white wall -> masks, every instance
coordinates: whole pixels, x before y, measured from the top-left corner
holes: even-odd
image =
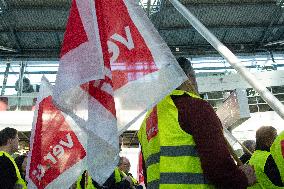
[[[256,130],[262,126],[272,126],[276,128],[278,132],[278,133],[284,130],[284,120],[277,114],[273,111],[266,111],[268,112],[263,112],[251,113],[251,118],[250,118],[239,126],[233,130],[232,134],[241,142],[245,140],[249,140],[250,139],[255,140],[255,136]]]
[[[17,129],[19,131],[31,131],[33,119],[34,112],[32,111],[0,111],[0,130],[4,129],[5,127],[9,127]]]

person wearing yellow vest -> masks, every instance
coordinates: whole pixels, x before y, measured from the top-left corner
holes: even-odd
[[[27,187],[25,182],[21,177],[20,172],[12,156],[11,155],[16,152],[18,151],[18,147],[19,143],[18,133],[16,129],[10,128],[6,128],[0,131],[0,186],[1,188],[10,189],[26,189]]]
[[[125,178],[129,179],[129,180],[131,184],[132,188],[139,189],[143,189],[143,186],[139,185],[138,181],[134,178],[133,177],[129,171],[130,171],[130,161],[125,157],[120,157],[119,164],[118,163],[118,168],[116,176],[117,179],[118,177],[118,172],[121,178],[120,180],[123,179],[127,179]]]
[[[275,162],[270,152],[270,148],[274,141],[277,136],[277,131],[274,127],[270,126],[261,126],[256,132],[256,149],[248,163],[253,166],[255,170],[257,179],[257,183],[253,186],[249,188],[256,189],[270,188],[277,189],[284,188],[279,171]]]
[[[282,131],[277,137],[273,143],[271,147],[270,151],[275,162],[277,166],[280,173],[281,179],[283,184],[284,182],[284,131]]]
[[[114,171],[103,185],[103,188],[106,189],[133,189],[132,185],[132,181],[131,178],[121,171],[120,171],[118,167],[117,166],[114,170]],[[123,140],[123,138],[121,137],[119,137],[119,146],[121,151],[121,147]],[[120,165],[122,161],[121,157],[119,160],[118,166]]]
[[[148,112],[142,124],[138,133],[139,143],[140,141],[144,162],[144,171],[145,182],[147,189],[194,189],[219,188],[242,189],[255,182],[255,176],[252,167],[248,166],[244,166],[240,170],[232,158],[228,149],[223,135],[221,123],[214,110],[207,102],[201,99],[198,93],[197,84],[194,71],[189,60],[181,56],[178,61],[181,67],[188,77],[188,80],[158,103],[153,109]]]

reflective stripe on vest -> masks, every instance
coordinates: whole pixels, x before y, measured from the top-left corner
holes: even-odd
[[[249,161],[249,164],[254,166],[256,176],[257,180],[257,183],[251,187],[249,187],[247,188],[254,189],[264,189],[268,188],[279,189],[284,188],[276,186],[272,183],[264,172],[265,162],[266,164],[267,159],[270,154],[270,152],[264,151],[256,150],[251,157]]]
[[[198,157],[198,154],[195,145],[188,145],[186,146],[162,146],[160,147],[161,151],[162,152],[150,155],[145,163],[146,163],[146,168],[151,165],[154,164],[159,163],[160,156],[173,156],[171,157],[178,156],[189,156]]]
[[[6,157],[10,159],[10,160],[13,164],[15,169],[17,178],[16,185],[20,185],[22,188],[23,189],[27,189],[26,183],[25,182],[21,177],[18,167],[15,162],[13,158],[6,152],[2,151],[0,151],[0,156],[1,156],[5,155]]]
[[[191,188],[212,188],[205,179],[202,171],[200,159],[197,152],[195,143],[191,135],[182,130],[178,122],[178,111],[174,103],[169,95],[159,102],[156,109],[149,111],[144,120],[138,134],[139,141],[142,147],[143,156],[146,164],[147,178],[147,188],[153,189],[162,188],[168,189],[175,188],[182,188],[186,189]],[[187,94],[194,98],[199,98],[198,96],[178,90],[174,90],[171,95],[180,95]],[[153,125],[157,124],[157,128],[152,128],[148,124],[150,123]],[[149,120],[149,119],[157,117],[157,122]],[[148,131],[156,131],[153,135]],[[157,116],[153,116],[153,112],[157,114]]]
[[[277,137],[273,143],[270,151],[277,166],[281,176],[282,182],[283,184],[284,182],[284,131],[282,131]]]

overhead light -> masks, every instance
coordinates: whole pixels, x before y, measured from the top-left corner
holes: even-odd
[[[175,52],[177,52],[181,51],[180,50],[177,46],[175,50],[177,51]]]
[[[284,0],[276,0],[276,5],[281,6],[282,9],[284,6]]]
[[[8,47],[0,46],[0,50],[8,51],[13,52],[17,52],[17,50],[13,49]]]
[[[265,46],[277,45],[280,44],[278,45],[283,45],[284,44],[284,40],[279,40],[281,41],[270,42],[264,45]]]

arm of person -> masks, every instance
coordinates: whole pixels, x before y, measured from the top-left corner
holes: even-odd
[[[190,124],[188,124],[192,126],[192,134],[197,146],[197,150],[200,156],[202,166],[204,173],[209,180],[217,186],[221,188],[247,188],[248,184],[247,178],[243,172],[239,170],[231,156],[226,144],[222,129],[222,126],[220,121],[211,105],[207,102],[202,100],[196,100],[196,105],[190,109],[192,109],[189,115],[191,119],[190,120]]]
[[[248,187],[248,181],[245,174],[237,167],[234,161],[231,156],[226,144],[222,129],[222,126],[220,121],[211,105],[207,102],[203,100],[184,96],[180,99],[175,101],[176,104],[179,110],[179,119],[181,127],[188,133],[192,135],[195,141],[197,149],[199,155],[201,160],[201,164],[205,177],[213,184],[219,188],[232,188],[240,189]],[[180,113],[180,108],[182,110]]]
[[[8,189],[13,189],[15,185],[17,180],[16,171],[14,166],[12,162],[5,156],[1,156],[0,159],[0,183],[1,187]]]
[[[265,165],[264,170],[265,173],[273,184],[277,186],[282,187],[284,186],[281,179],[280,173],[276,164],[272,156],[273,155],[270,155],[267,160]]]

